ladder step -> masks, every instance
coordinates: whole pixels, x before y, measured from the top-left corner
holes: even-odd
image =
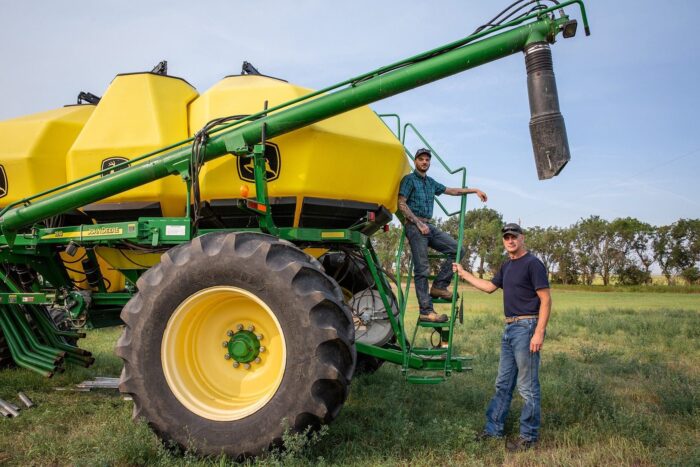
[[[447,328],[451,325],[450,324],[449,320],[445,322],[437,323],[438,322],[422,321],[418,320],[418,322],[417,326],[421,327],[432,328]]]
[[[407,377],[407,382],[414,384],[439,384],[447,379],[443,376],[423,376],[411,375]]]
[[[422,356],[444,355],[448,350],[448,348],[414,348],[410,350],[415,354]]]

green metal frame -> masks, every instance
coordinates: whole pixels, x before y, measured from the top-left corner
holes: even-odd
[[[123,271],[130,283],[126,292],[108,293],[102,283],[87,297],[75,289],[58,252],[72,243],[86,248],[88,257],[95,260],[94,246],[117,246],[122,242],[164,248],[190,241],[193,237],[217,230],[259,230],[299,244],[332,247],[338,244],[353,244],[365,258],[386,309],[391,310],[390,287],[368,237],[360,232],[370,220],[349,229],[320,229],[277,227],[272,218],[265,171],[265,141],[345,112],[507,56],[523,50],[528,44],[544,41],[553,43],[562,26],[570,20],[561,9],[574,4],[579,6],[587,34],[588,24],[583,1],[569,0],[557,5],[350,79],[313,93],[227,124],[209,127],[201,142],[201,164],[225,156],[254,158],[256,197],[242,202],[241,207],[259,216],[259,229],[195,229],[188,201],[184,218],[142,218],[129,222],[49,228],[39,224],[45,220],[168,176],[182,177],[189,200],[195,180],[190,172],[193,155],[193,137],[113,167],[10,204],[0,212],[0,262],[9,265],[27,265],[39,275],[28,291],[18,286],[16,277],[0,272],[0,325],[17,364],[49,375],[61,370],[63,361],[90,364],[89,353],[65,343],[62,338],[78,338],[81,334],[59,331],[44,311],[46,306],[63,307],[73,319],[85,319],[87,309],[95,326],[118,323],[118,312],[135,292],[134,282],[146,268]],[[464,358],[453,356],[449,347],[445,359],[436,359],[432,349],[415,349],[406,342],[404,316],[409,287],[402,291],[399,277],[398,297],[400,308],[398,319],[389,313],[392,328],[399,341],[395,348],[383,348],[357,343],[357,351],[402,365],[405,372],[409,369],[443,370],[446,375],[464,369]],[[404,143],[407,130],[416,131],[427,147],[431,147],[409,123],[402,128],[399,118],[397,136]],[[466,201],[463,196],[460,212],[459,250],[463,240],[463,226]],[[456,308],[454,295],[448,337],[451,344]],[[434,383],[434,377],[409,377],[409,382]],[[438,155],[439,162],[452,174],[462,171],[462,186],[467,182],[464,168],[452,172]],[[31,316],[39,331],[29,328],[26,316]]]

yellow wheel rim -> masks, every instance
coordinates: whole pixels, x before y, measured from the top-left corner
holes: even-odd
[[[168,321],[163,337],[161,348],[161,361],[167,383],[177,399],[191,411],[207,419],[219,421],[238,420],[254,413],[270,401],[279,387],[283,377],[286,363],[286,346],[283,332],[275,315],[262,300],[247,290],[229,286],[216,286],[199,291],[182,302]],[[255,333],[261,335],[260,344],[265,348],[259,355],[260,361],[234,367],[235,360],[224,358],[228,351],[223,345],[230,337],[226,334],[241,328],[248,329],[252,324]]]

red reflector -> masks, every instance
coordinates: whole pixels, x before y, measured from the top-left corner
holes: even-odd
[[[368,219],[370,222],[374,222],[375,220],[375,213],[373,212],[369,212],[368,215]]]
[[[267,206],[266,205],[255,202],[256,201],[247,200],[246,203],[248,208],[256,210],[262,212],[266,212],[267,208]]]
[[[385,224],[383,227],[383,230],[384,232],[388,232],[390,230],[390,226],[389,224]]]

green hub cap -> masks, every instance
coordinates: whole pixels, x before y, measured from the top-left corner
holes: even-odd
[[[260,342],[254,333],[246,330],[241,330],[232,335],[229,339],[227,346],[229,355],[236,361],[240,363],[248,363],[254,360],[260,354]]]

